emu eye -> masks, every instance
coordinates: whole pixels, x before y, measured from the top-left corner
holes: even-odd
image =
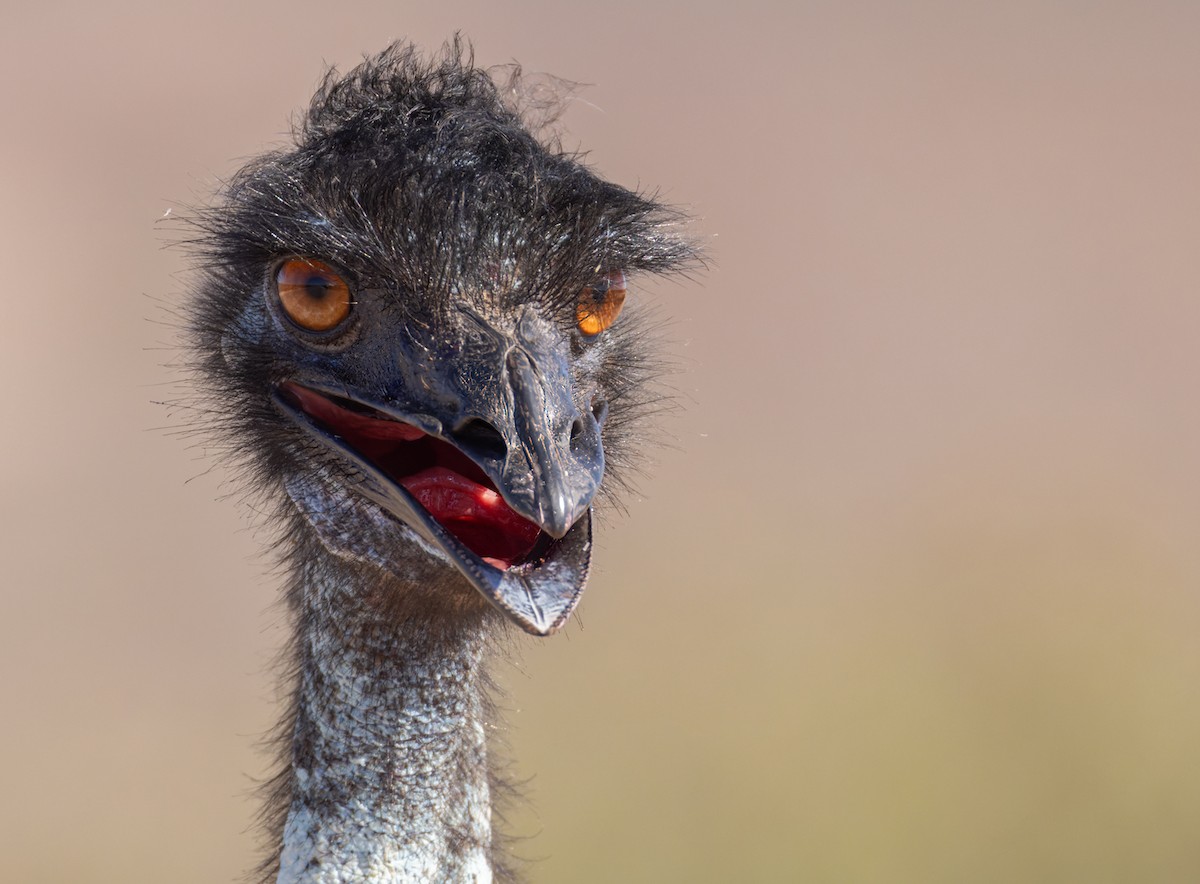
[[[336,271],[326,263],[314,259],[298,258],[287,259],[279,268],[276,275],[276,285],[281,306],[289,318],[303,329],[315,332],[329,331],[344,321],[350,312],[351,300],[349,286]]]
[[[624,275],[621,271],[614,271],[607,274],[603,281],[598,285],[585,287],[580,294],[576,307],[577,326],[584,335],[591,337],[599,334],[609,328],[615,321],[620,312],[626,296],[626,285]]]

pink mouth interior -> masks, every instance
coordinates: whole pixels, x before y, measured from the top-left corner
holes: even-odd
[[[540,528],[511,509],[482,470],[457,448],[408,424],[381,416],[345,408],[325,396],[288,381],[280,387],[289,400],[407,490],[436,521],[480,558],[503,570],[530,558],[542,534]]]

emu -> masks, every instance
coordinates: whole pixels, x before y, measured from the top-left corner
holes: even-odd
[[[247,491],[258,495],[277,524],[293,628],[291,704],[281,728],[284,762],[269,789],[265,819],[272,846],[262,879],[294,882],[489,881],[512,877],[493,832],[487,663],[515,627],[542,637],[563,627],[585,587],[592,550],[592,508],[627,483],[648,415],[661,405],[651,325],[627,285],[637,274],[669,274],[687,267],[699,253],[680,232],[683,217],[647,196],[604,181],[522,115],[517,73],[498,83],[457,38],[430,58],[399,42],[344,75],[330,70],[285,148],[250,161],[193,220],[196,269],[187,325],[188,346],[212,424]]]

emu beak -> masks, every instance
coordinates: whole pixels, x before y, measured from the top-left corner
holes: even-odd
[[[592,415],[580,415],[569,396],[569,380],[565,371],[554,372],[538,365],[525,350],[513,349],[506,356],[507,377],[512,390],[513,412],[509,458],[499,479],[500,490],[515,509],[537,523],[549,536],[561,538],[588,509],[603,476],[604,462],[599,423]]]
[[[273,399],[284,414],[353,467],[352,487],[442,550],[470,583],[520,627],[534,635],[549,635],[566,623],[586,584],[591,558],[591,504],[603,476],[604,460],[599,421],[593,413],[581,414],[573,402],[567,360],[518,329],[519,342],[511,339],[491,354],[493,381],[466,395],[456,391],[457,405],[442,418],[415,403],[379,402],[348,388],[334,389],[315,381],[285,381],[276,388]]]

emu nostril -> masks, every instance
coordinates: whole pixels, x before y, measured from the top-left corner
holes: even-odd
[[[570,429],[570,439],[572,443],[581,435],[584,429],[583,419],[580,417],[574,420]]]
[[[475,456],[490,459],[503,459],[507,454],[507,446],[500,432],[487,421],[473,417],[454,431],[453,439],[466,452]]]

